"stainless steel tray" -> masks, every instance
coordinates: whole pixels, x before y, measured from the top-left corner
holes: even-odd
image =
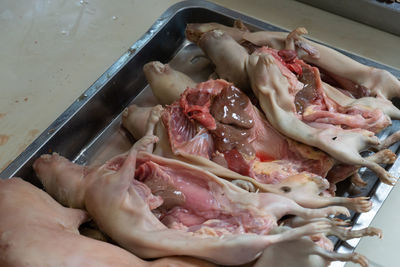
[[[32,167],[33,161],[42,154],[56,152],[80,164],[89,164],[101,151],[119,127],[121,111],[132,102],[141,104],[145,103],[152,104],[153,99],[142,70],[142,66],[149,61],[156,60],[163,62],[170,62],[176,68],[185,72],[194,67],[206,78],[210,69],[207,61],[199,56],[196,66],[191,65],[194,61],[188,59],[197,57],[202,52],[185,39],[184,32],[187,23],[206,22],[217,22],[228,25],[232,25],[235,19],[240,19],[252,30],[283,31],[280,28],[214,4],[204,1],[185,1],[174,5],[164,12],[148,31],[136,42],[55,121],[20,155],[0,174],[1,178],[5,179],[18,176],[40,187],[40,183],[35,176]],[[352,220],[355,229],[368,226],[390,191],[391,187],[380,183],[374,174],[362,168],[361,172],[363,179],[368,181],[368,186],[356,195],[349,192],[349,185],[345,183],[339,185],[338,195],[349,196],[371,196],[374,206],[373,210],[360,216],[352,213]],[[400,77],[400,71],[358,56],[338,50],[343,53],[362,63],[387,70],[393,73],[396,77]],[[358,239],[354,239],[347,243],[336,242],[336,250],[343,252],[351,252],[358,243]],[[393,125],[380,134],[384,137],[400,127],[400,121],[394,121]],[[393,174],[399,177],[400,160],[397,160],[388,170]],[[399,145],[395,145],[391,148],[398,154]],[[335,263],[334,267],[344,265]]]

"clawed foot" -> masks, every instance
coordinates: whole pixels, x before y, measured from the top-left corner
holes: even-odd
[[[368,200],[370,199],[367,197],[358,197],[354,198],[346,198],[347,202],[345,206],[348,208],[357,212],[367,212],[371,210],[372,208],[372,202]]]
[[[388,148],[388,147],[397,142],[400,141],[400,131],[398,131],[394,133],[387,138],[375,148],[378,150],[380,150]]]
[[[333,225],[331,232],[329,234],[336,236],[340,239],[343,240],[347,240],[355,238],[360,238],[366,236],[376,236],[381,239],[383,235],[381,230],[377,228],[372,227],[368,227],[363,229],[357,230],[351,230],[351,228],[341,226]]]
[[[367,160],[368,166],[366,163],[366,166],[375,172],[379,178],[381,182],[382,182],[389,185],[394,185],[397,181],[398,178],[393,176],[378,164],[374,162],[368,161]]]
[[[396,158],[396,154],[391,151],[392,150],[387,149],[383,149],[368,157],[366,158],[379,164],[391,164],[395,162]]]
[[[347,227],[351,225],[351,221],[349,220],[343,220],[336,218],[330,218],[329,220],[331,221],[334,226],[338,226]]]
[[[322,221],[318,221],[310,223],[302,227],[304,230],[304,235],[309,235],[326,234],[331,231],[332,227],[332,223],[326,220],[320,220]]]
[[[383,235],[382,230],[374,227],[370,227],[366,228],[359,231],[363,231],[363,236],[376,236],[380,238],[378,239],[382,239],[383,237]]]
[[[367,184],[368,183],[364,181],[360,176],[358,172],[354,174],[350,177],[351,181],[355,186],[360,187],[365,187]]]
[[[368,261],[366,257],[360,254],[356,253],[352,253],[350,258],[350,262],[351,260],[352,262],[360,264],[363,267],[367,267],[369,266]]]
[[[254,184],[248,181],[241,180],[237,179],[239,180],[233,180],[232,183],[241,188],[249,192],[256,192],[256,188],[255,188]]]
[[[346,207],[336,206],[331,206],[329,207],[323,208],[326,210],[325,217],[329,216],[330,215],[338,216],[339,215],[345,215],[347,217],[351,216],[349,211]]]
[[[379,177],[381,181],[382,182],[389,185],[395,185],[396,181],[397,183],[398,177],[395,177],[387,172],[384,175],[380,176]]]

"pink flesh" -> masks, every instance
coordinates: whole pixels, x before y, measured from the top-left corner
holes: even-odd
[[[282,159],[287,157],[289,153],[289,147],[286,138],[274,129],[265,118],[261,117],[261,114],[257,112],[255,108],[250,110],[255,123],[253,128],[251,137],[254,141],[251,143],[256,151],[256,155],[261,161],[265,161],[262,159],[268,159],[268,161],[278,159]]]
[[[206,219],[193,213],[186,209],[179,207],[175,207],[162,217],[161,218],[161,222],[162,222],[168,227],[172,229],[182,229],[182,225],[187,227],[200,225],[206,221]]]
[[[245,160],[241,154],[235,149],[231,149],[233,150],[227,151],[224,153],[224,157],[227,163],[228,168],[240,174],[248,176],[251,176],[251,170],[250,166]]]
[[[296,146],[289,146],[287,139],[275,130],[261,115],[254,106],[250,104],[245,108],[245,112],[251,117],[254,124],[249,130],[249,136],[246,142],[248,147],[255,150],[255,157],[247,155],[246,160],[241,153],[235,149],[224,151],[218,151],[224,155],[224,160],[222,163],[232,170],[243,175],[249,176],[265,183],[278,183],[290,175],[305,171],[324,176],[332,165],[329,161],[329,157],[325,156],[315,160],[300,155]],[[180,100],[180,108],[177,102],[167,107],[164,111],[162,117],[164,125],[167,129],[172,150],[175,153],[184,152],[192,155],[196,155],[210,159],[214,157],[214,149],[211,135],[206,129],[208,125],[202,125],[206,128],[201,128],[202,119],[210,117],[215,121],[210,114],[210,107],[212,103],[212,98],[222,92],[223,88],[231,85],[223,80],[210,80],[210,81],[198,84],[197,89],[187,89]],[[252,165],[254,161],[274,161],[278,159],[277,165],[282,160],[286,161],[291,167],[285,173],[273,173],[269,175],[255,173],[252,169]],[[198,110],[197,117],[190,119],[185,116],[183,105],[188,109],[194,107],[189,102],[194,102],[204,104]]]
[[[153,195],[149,187],[145,184],[137,180],[133,179],[132,181],[132,185],[135,190],[139,195],[148,205],[150,209],[151,210],[155,209],[161,205],[163,204],[163,199],[158,196]],[[115,171],[116,171],[120,170],[126,159],[126,154],[122,155],[120,155],[113,158],[110,161],[106,162],[105,167],[110,170]]]
[[[276,63],[282,73],[288,80],[291,86],[291,92],[295,92],[296,96],[295,101],[298,113],[302,114],[306,107],[311,107],[312,113],[302,115],[303,122],[311,123],[313,122],[340,126],[345,129],[349,128],[356,129],[358,128],[378,132],[390,124],[390,120],[386,117],[382,111],[377,109],[371,110],[360,106],[348,108],[344,108],[327,97],[323,90],[322,85],[321,76],[318,69],[309,65],[301,60],[295,60],[295,66],[299,66],[304,70],[300,73],[285,62],[285,55],[281,58],[279,51],[271,48],[263,47],[259,51],[270,53],[276,59]],[[304,93],[304,89],[299,91],[298,80],[291,71],[295,72],[295,74],[299,74],[299,78],[302,82],[305,89],[309,83],[313,88],[308,88],[309,93],[303,97],[297,97]],[[302,104],[297,103],[297,99],[301,99]],[[304,76],[306,80],[301,80]],[[313,91],[311,96],[311,89]]]
[[[339,87],[343,88],[345,92],[346,92],[355,98],[359,98],[371,96],[369,90],[365,87],[361,85],[357,84],[350,80],[336,75],[331,73],[328,74],[325,75],[327,75],[337,84],[339,84]]]
[[[210,180],[191,170],[173,168],[173,166],[163,166],[151,161],[140,162],[135,174],[136,178],[147,184],[151,183],[164,186],[164,188],[173,187],[175,192],[178,192],[184,196],[184,201],[169,209],[165,209],[161,206],[161,214],[160,219],[167,227],[175,229],[182,229],[195,232],[200,230],[206,226],[213,229],[216,233],[222,235],[227,233],[234,234],[250,232],[260,234],[267,234],[275,225],[275,220],[267,216],[256,217],[252,216],[249,212],[233,205],[231,201],[226,197],[220,185]]]
[[[196,88],[188,88],[182,95],[179,102],[184,114],[190,118],[195,120],[199,122],[208,129],[212,130],[216,130],[216,123],[214,119],[209,112],[209,109],[211,105],[211,98],[219,93],[225,86],[230,84],[223,80],[209,80],[209,81],[198,84]]]
[[[283,58],[279,55],[279,50],[267,47],[262,47],[257,50],[262,53],[268,53],[272,55],[276,60],[276,63],[281,72],[288,80],[293,95],[303,88],[303,84],[299,82],[297,78],[288,67],[292,65],[292,64],[287,64]],[[299,64],[297,60],[295,63],[293,63],[294,66],[290,67],[291,69],[296,70],[300,72],[298,64]]]
[[[185,116],[181,107],[179,107],[178,103],[175,103],[165,108],[162,114],[162,120],[167,130],[172,151],[177,154],[180,152],[184,152],[189,154],[196,155],[207,158],[210,158],[211,154],[213,151],[213,143],[210,135],[198,122],[192,121]]]
[[[328,173],[327,178],[328,179],[330,183],[335,184],[344,180],[350,176],[355,172],[358,170],[357,166],[344,164],[337,164],[339,165],[335,165]]]
[[[152,162],[147,162],[140,165],[137,169],[135,174],[136,178],[146,183],[147,180],[156,180],[158,184],[165,184],[174,187],[176,191],[181,193],[185,197],[185,201],[183,202],[181,207],[199,216],[204,217],[204,220],[214,218],[218,213],[218,204],[212,193],[209,189],[207,182],[198,177],[194,176],[191,172],[184,170],[177,171],[164,166],[161,166]]]

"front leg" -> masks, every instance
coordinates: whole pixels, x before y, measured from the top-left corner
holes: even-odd
[[[379,150],[385,149],[389,147],[395,143],[399,141],[400,141],[400,131],[397,131],[388,137],[377,146],[376,149]]]
[[[333,206],[322,208],[310,209],[312,208],[305,208],[296,203],[294,200],[276,194],[264,193],[258,193],[260,199],[259,203],[261,208],[266,212],[273,215],[278,219],[279,219],[286,215],[296,215],[301,217],[305,219],[322,218],[326,217],[330,215],[337,215],[342,214],[346,216],[351,216],[347,208],[338,206]]]
[[[322,248],[316,245],[314,245],[313,250],[311,254],[319,255],[323,258],[328,261],[351,261],[351,262],[359,264],[364,267],[368,267],[368,261],[366,257],[360,254],[356,253],[348,253],[344,254],[325,250]]]
[[[265,236],[265,238],[269,240],[270,244],[274,244],[276,243],[299,239],[305,236],[308,236],[320,234],[325,234],[329,232],[331,230],[332,226],[330,223],[324,220],[319,220],[321,221],[317,221],[309,223],[299,227],[293,228],[289,228],[289,229],[277,234],[274,234]]]
[[[337,237],[342,240],[347,240],[355,238],[360,238],[366,236],[376,236],[382,239],[382,232],[380,229],[373,227],[368,227],[361,229],[356,230],[352,230],[348,225],[349,225],[346,221],[338,220],[327,218],[322,218],[307,220],[305,220],[299,217],[293,217],[284,221],[284,225],[292,227],[298,227],[303,226],[312,222],[319,221],[323,220],[331,224],[331,229],[325,234],[328,235],[338,236]]]
[[[382,231],[382,230],[373,227],[369,227],[357,230],[351,230],[350,228],[346,228],[338,226],[334,226],[331,230],[327,235],[332,235],[336,236],[342,240],[347,240],[355,238],[360,238],[366,236],[378,236],[381,240],[383,236]]]
[[[319,208],[337,205],[346,207],[357,212],[366,212],[370,210],[372,206],[371,202],[367,198],[363,197],[352,198],[320,196],[320,193],[327,189],[330,186],[327,180],[317,176],[312,176],[305,174],[307,175],[296,175],[289,177],[280,184],[279,185],[286,190],[280,193],[280,194],[290,198],[303,207],[308,208]]]
[[[331,206],[342,206],[354,211],[359,212],[368,212],[372,207],[372,203],[368,197],[358,197],[354,198],[338,197],[330,197],[318,196],[306,195],[294,200],[299,204],[304,207],[311,208],[319,208]]]

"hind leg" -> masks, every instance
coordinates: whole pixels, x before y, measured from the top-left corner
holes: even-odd
[[[323,208],[318,208],[314,209],[302,207],[293,200],[276,194],[264,193],[259,193],[260,199],[260,208],[273,215],[278,219],[279,219],[286,215],[296,215],[306,219],[326,217],[330,215],[336,215],[343,214],[347,216],[351,216],[347,208],[338,206],[331,206]]]
[[[324,258],[325,260],[330,261],[349,261],[360,264],[361,266],[366,267],[368,266],[368,261],[365,256],[362,255],[357,253],[352,253],[344,254],[325,250],[319,246],[315,245],[313,248],[313,250],[312,254],[318,255]]]
[[[331,206],[342,206],[357,212],[367,212],[372,209],[372,204],[367,197],[345,198],[347,197],[330,197],[316,196],[308,195],[310,196],[305,196],[300,199],[297,199],[297,203],[304,207],[311,208],[319,208]]]

